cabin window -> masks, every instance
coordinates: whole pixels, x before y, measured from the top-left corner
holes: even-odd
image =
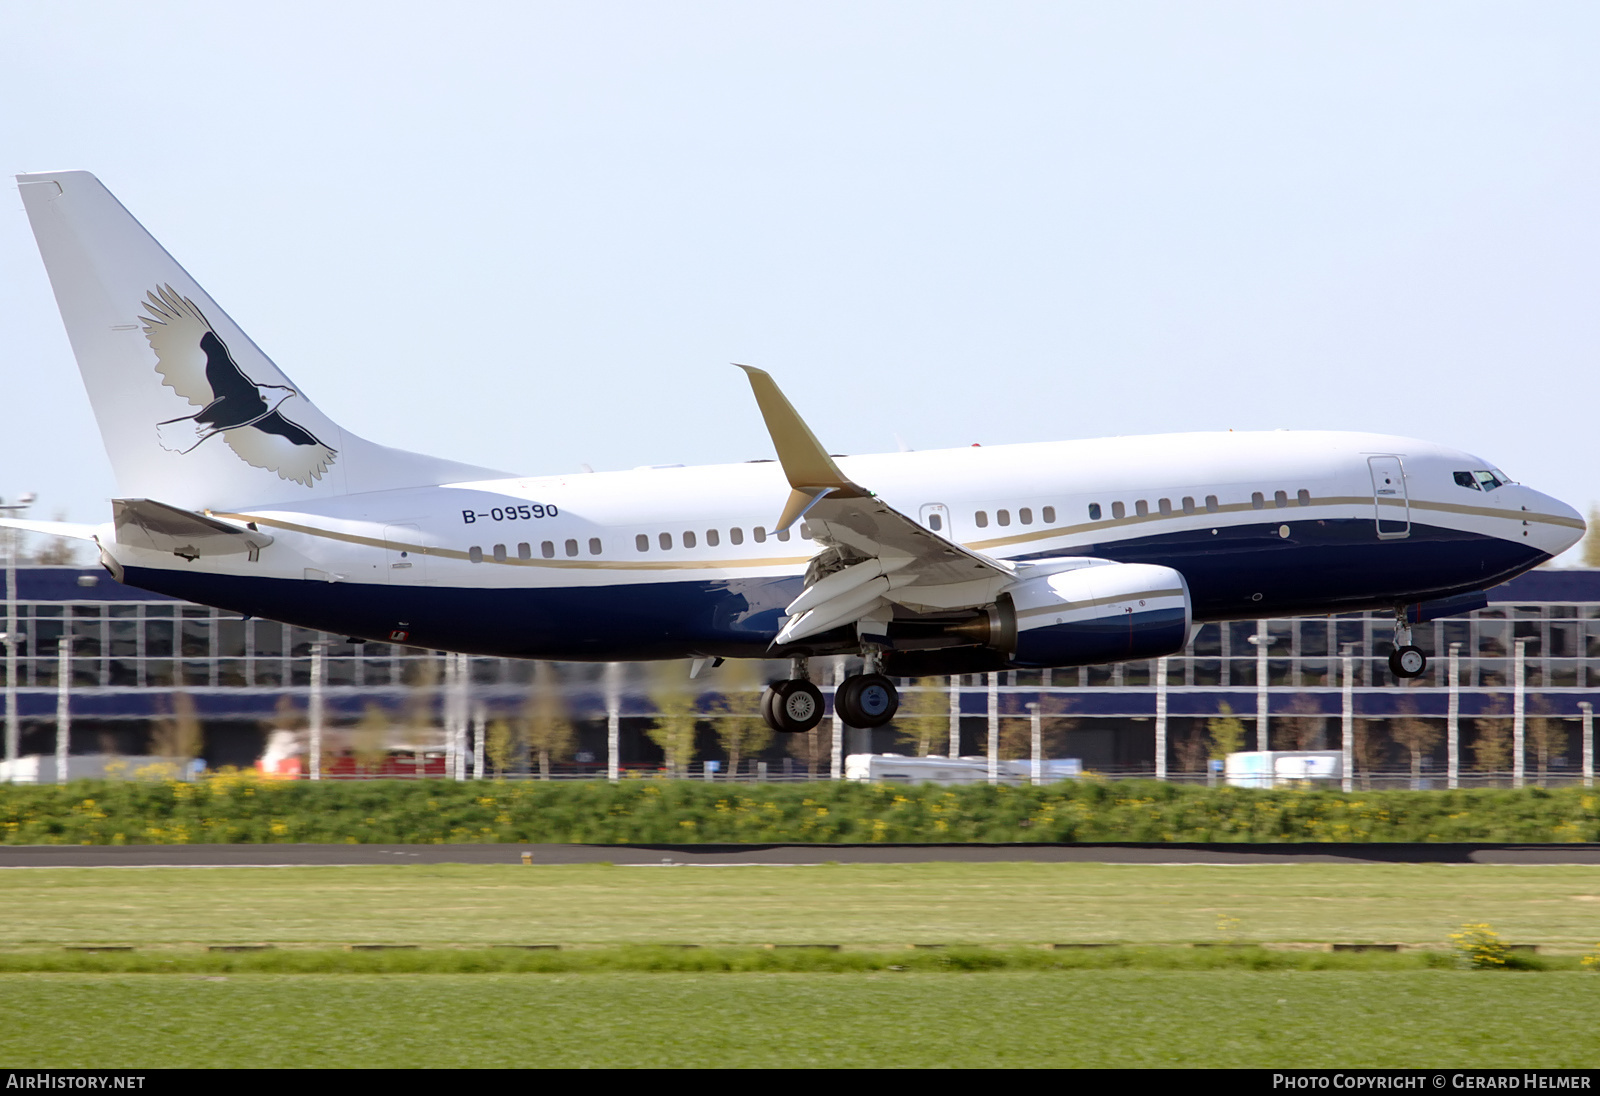
[[[566,539],[564,546],[565,553],[567,557],[576,557],[579,553],[579,547],[577,539]]]
[[[720,543],[719,531],[712,529],[705,532],[705,540],[708,547],[717,547]]]
[[[649,549],[649,537],[645,534],[638,534],[636,537],[636,547],[639,552],[647,552]]]
[[[1196,512],[1195,500],[1189,496],[1184,496],[1181,501],[1184,514],[1191,515]]]
[[[555,546],[553,541],[545,541],[541,543],[541,554],[543,558],[550,559],[555,557]]]
[[[1136,516],[1144,517],[1148,515],[1148,505],[1146,501],[1141,499],[1136,501],[1135,508]]]
[[[1045,524],[1054,524],[1056,520],[1055,509],[1048,506],[1043,508],[1042,513],[1042,519]]]
[[[493,546],[493,557],[495,562],[500,563],[506,562],[507,558],[506,546],[503,544],[497,544]]]
[[[695,548],[697,544],[696,534],[692,531],[685,531],[682,538],[684,548],[689,549]]]
[[[767,540],[767,535],[764,527],[754,527],[752,532],[753,538],[756,543],[763,543]]]
[[[602,541],[598,538],[590,538],[589,543],[589,551],[591,555],[597,556],[602,554]]]
[[[1310,506],[1312,501],[1310,492],[1306,489],[1300,489],[1297,493],[1297,504],[1303,507]]]
[[[673,543],[673,539],[671,533],[663,532],[658,535],[659,546],[663,550],[671,550]]]
[[[1218,512],[1220,508],[1217,496],[1213,495],[1209,495],[1205,497],[1205,508],[1208,513],[1214,513]]]
[[[802,522],[799,527],[800,537],[805,540],[812,540],[813,536],[811,528],[808,523]]]
[[[1166,516],[1172,514],[1172,508],[1170,500],[1166,498],[1162,498],[1158,500],[1158,509],[1161,515]]]
[[[1274,499],[1275,506],[1279,508],[1285,508],[1289,505],[1287,492],[1280,490],[1275,492]]]
[[[791,529],[784,529],[776,532],[775,535],[778,540],[782,542],[788,542],[791,538]]]
[[[942,526],[942,518],[940,514],[936,513],[931,513],[928,517],[928,524],[930,529],[937,532],[941,530]]]
[[[1251,501],[1253,509],[1259,510],[1264,508],[1265,502],[1262,492],[1253,492]]]
[[[1121,519],[1125,517],[1126,513],[1126,506],[1122,501],[1117,501],[1112,503],[1112,514],[1114,519]]]
[[[527,542],[522,542],[517,545],[517,558],[521,560],[527,560],[532,558],[531,545]]]
[[[1008,527],[1011,522],[1010,512],[1005,509],[997,510],[996,519],[998,525],[1002,527]]]
[[[1033,522],[1033,511],[1029,508],[1021,508],[1018,513],[1019,521],[1022,525],[1031,525]]]
[[[729,538],[732,545],[741,545],[743,542],[743,530],[737,526],[729,530]]]
[[[1091,521],[1097,521],[1101,520],[1102,510],[1099,503],[1091,503],[1088,507],[1088,515]],[[1049,513],[1048,508],[1046,513]]]
[[[975,524],[978,528],[986,528],[989,524],[987,512],[983,511],[977,511],[974,518]]]
[[[475,563],[481,563],[483,559],[483,554],[481,546],[471,546],[468,551],[468,557],[470,562]]]

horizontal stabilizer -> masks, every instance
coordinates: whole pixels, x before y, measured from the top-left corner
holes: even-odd
[[[98,526],[76,523],[37,521],[18,519],[0,519],[0,528],[7,528],[62,538],[94,541]]]
[[[191,561],[202,556],[247,555],[253,562],[261,549],[273,543],[273,536],[248,526],[239,526],[204,515],[147,499],[116,499],[112,503],[117,543],[131,547],[171,553]]]

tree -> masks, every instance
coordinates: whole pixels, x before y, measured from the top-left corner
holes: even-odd
[[[694,744],[699,718],[698,691],[691,689],[686,666],[684,662],[661,662],[656,666],[651,692],[657,715],[646,735],[664,752],[666,767],[672,776],[682,776],[694,754]]]
[[[1071,698],[1041,694],[1041,749],[1043,757],[1061,756],[1065,751],[1067,733],[1076,728],[1077,720],[1060,717],[1071,708]],[[1008,760],[1027,759],[1032,757],[1032,718],[1025,708],[1019,712],[1008,713],[1002,718],[1000,732],[1000,758]]]
[[[728,757],[730,777],[737,775],[742,758],[747,754],[759,753],[771,742],[773,733],[760,714],[761,693],[765,686],[757,672],[759,665],[748,660],[736,660],[722,669],[719,682],[720,692],[711,706],[714,732]]]
[[[487,758],[497,777],[503,778],[509,772],[514,761],[520,755],[524,746],[518,739],[517,725],[503,718],[491,721],[486,731],[485,750]]]
[[[1327,719],[1321,712],[1320,706],[1312,696],[1305,694],[1297,694],[1286,708],[1288,714],[1278,720],[1276,737],[1283,745],[1277,748],[1287,748],[1293,750],[1313,750],[1325,748],[1325,730]]]
[[[1543,698],[1535,697],[1529,704],[1530,714],[1526,721],[1526,743],[1534,752],[1536,760],[1539,786],[1543,786],[1547,777],[1550,758],[1554,752],[1564,753],[1567,743],[1567,732],[1565,723],[1561,720],[1550,716],[1550,706]]]
[[[1474,740],[1471,748],[1473,756],[1473,768],[1480,772],[1496,774],[1507,772],[1510,766],[1512,741],[1511,730],[1503,699],[1496,698],[1484,707],[1483,714],[1474,720]]]
[[[900,707],[893,722],[893,726],[899,737],[915,741],[915,756],[925,757],[933,752],[933,743],[948,741],[949,711],[948,688],[943,678],[929,677],[916,680],[916,691],[902,691]]]
[[[1205,770],[1209,743],[1204,725],[1199,720],[1189,720],[1189,734],[1175,740],[1175,750],[1180,770],[1186,772],[1201,772]]]
[[[1391,737],[1409,752],[1411,760],[1411,786],[1414,790],[1420,787],[1421,758],[1440,741],[1441,731],[1434,722],[1417,716],[1415,704],[1408,699],[1401,702],[1399,707],[1400,717],[1391,722]]]
[[[1246,732],[1242,721],[1233,714],[1233,710],[1227,702],[1220,702],[1219,707],[1219,716],[1207,721],[1206,727],[1211,741],[1208,755],[1211,760],[1225,760],[1228,755],[1239,751],[1245,740]]]
[[[197,714],[193,698],[186,692],[179,691],[172,694],[172,713],[156,721],[152,731],[151,750],[155,756],[178,759],[181,765],[198,756],[202,748],[203,730]]]
[[[1582,559],[1585,567],[1594,568],[1600,568],[1600,504],[1592,504],[1588,516],[1588,532],[1582,543]]]
[[[374,702],[370,702],[365,705],[362,717],[354,729],[354,757],[357,764],[369,772],[380,771],[388,756],[388,741],[393,724],[392,718],[382,706]]]
[[[563,759],[571,752],[575,738],[573,727],[567,712],[562,686],[552,663],[540,661],[535,663],[534,678],[524,709],[525,741],[537,756],[540,778],[549,779],[551,758]]]
[[[1363,790],[1371,790],[1371,775],[1381,767],[1389,755],[1385,739],[1386,721],[1378,719],[1363,719],[1353,721],[1353,737],[1351,753],[1353,763],[1361,778]]]

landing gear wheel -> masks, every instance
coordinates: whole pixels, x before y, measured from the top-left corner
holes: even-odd
[[[835,710],[846,725],[860,729],[872,729],[883,726],[892,720],[898,709],[898,693],[891,680],[882,674],[871,673],[847,677],[835,693]]]
[[[761,708],[763,718],[773,730],[784,733],[802,733],[810,731],[823,719],[824,703],[821,692],[810,681],[791,679],[771,684],[763,694]]]
[[[1427,659],[1423,652],[1416,646],[1407,645],[1398,648],[1389,655],[1388,660],[1392,672],[1399,678],[1418,678],[1426,671]]]

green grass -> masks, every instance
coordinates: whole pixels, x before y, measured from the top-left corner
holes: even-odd
[[[860,948],[935,943],[999,947],[1059,943],[1173,944],[1222,941],[1269,943],[1391,942],[1440,946],[1465,922],[1489,922],[1507,941],[1589,951],[1600,938],[1600,868],[1581,866],[1307,864],[1247,866],[1185,866],[1014,863],[931,864],[786,867],[422,866],[251,868],[24,869],[0,871],[0,909],[5,910],[5,946],[26,947],[121,943],[146,947],[262,943],[302,947],[391,942],[446,947],[549,943],[585,946],[664,944],[741,945],[832,943]]]
[[[0,1057],[9,1068],[624,1066],[825,1066],[1590,1067],[1600,1052],[1594,1015],[1600,975],[1575,968],[1600,936],[1600,868],[1561,866],[1310,864],[1255,866],[936,864],[793,867],[411,866],[276,868],[23,869],[0,871],[6,938],[0,953]],[[1532,973],[1462,969],[1446,938],[1468,921],[1491,923],[1508,942],[1543,944]],[[1346,955],[1316,947],[1329,941],[1403,943],[1441,949]],[[368,942],[423,945],[413,950],[351,951],[337,945]],[[208,952],[205,944],[273,943],[270,951]],[[1038,944],[1111,941],[1127,946],[1052,951]],[[82,952],[63,945],[134,944],[133,952]],[[760,945],[841,943],[838,951]],[[561,943],[555,952],[492,945]]]
[[[310,975],[185,976],[0,974],[0,1045],[10,1068],[313,1067],[891,1067],[1148,1066],[1241,1067],[1591,1067],[1600,1054],[1600,1030],[1591,1024],[1600,978],[1585,974],[1526,975],[1443,971],[1341,973],[1174,971],[993,972],[978,976],[905,972],[846,974]]]

